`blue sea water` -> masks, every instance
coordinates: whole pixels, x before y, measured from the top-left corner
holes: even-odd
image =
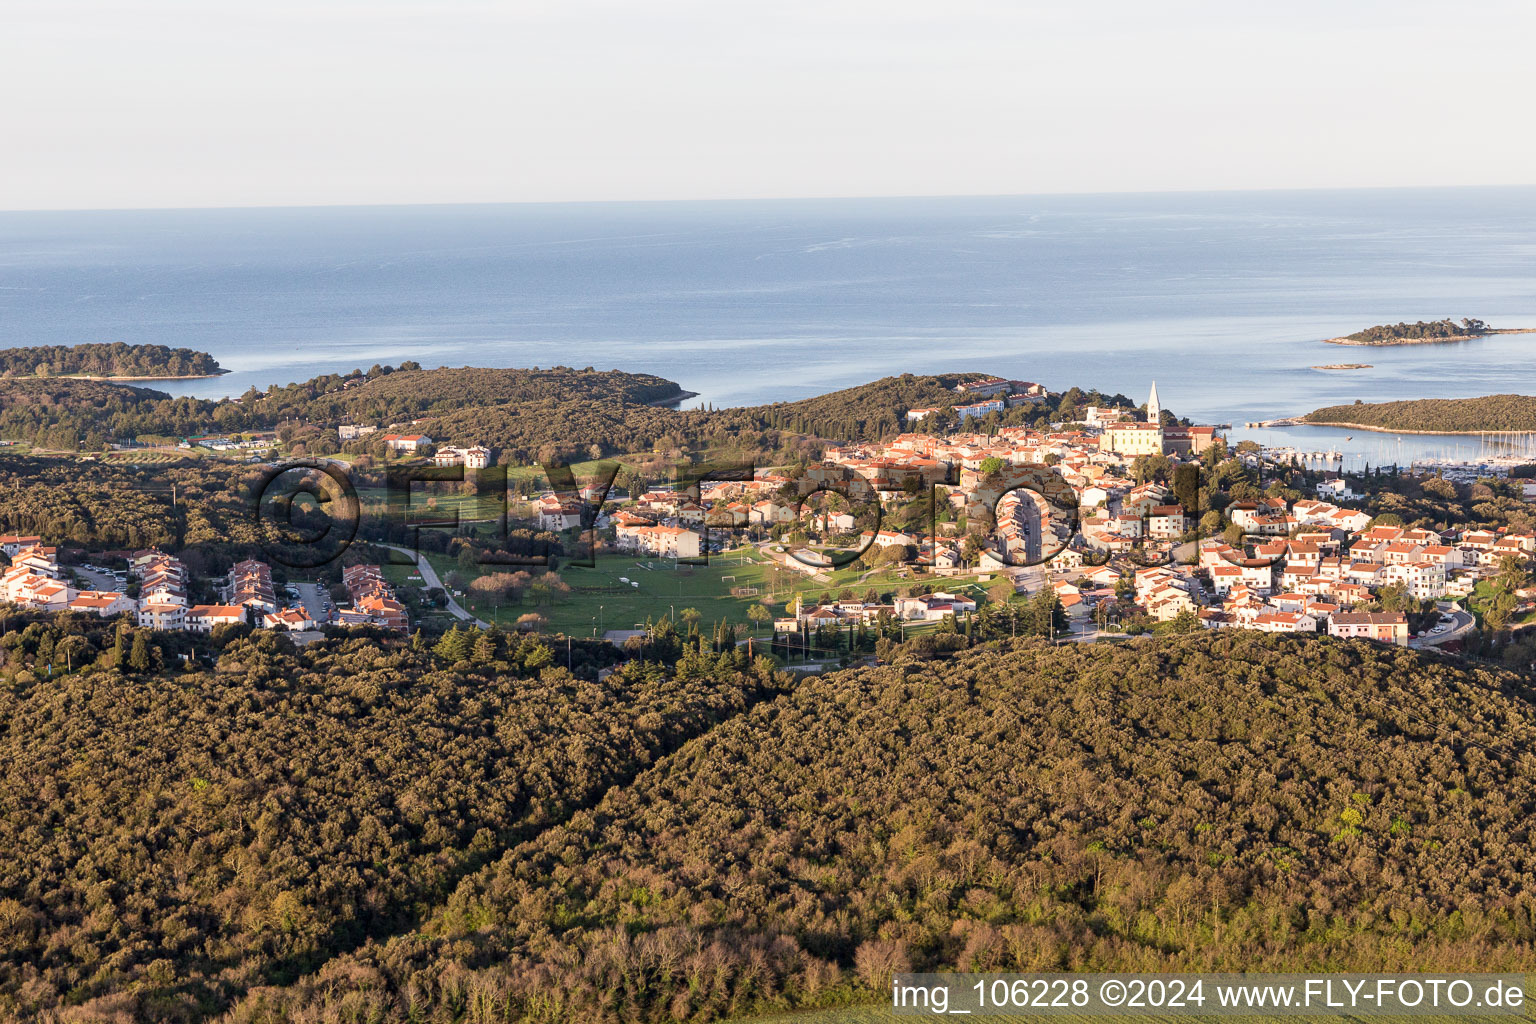
[[[1142,397],[1155,378],[1165,406],[1201,421],[1241,423],[1352,401],[1536,390],[1536,335],[1498,337],[1453,345],[1363,349],[1324,345],[1320,340],[1379,322],[1477,316],[1496,326],[1536,326],[1536,187],[1023,197],[92,212],[0,213],[0,346],[97,341],[153,342],[207,350],[234,372],[218,379],[157,384],[174,393],[212,396],[413,358],[425,365],[523,366],[564,364],[659,373],[717,406],[800,398],[894,373],[973,368],[1038,381],[1054,389],[1077,385]],[[1370,370],[1318,371],[1314,363],[1373,363]]]

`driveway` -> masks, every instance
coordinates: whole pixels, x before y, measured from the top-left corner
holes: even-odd
[[[307,616],[315,622],[323,624],[331,620],[332,605],[328,596],[319,583],[293,583]]]
[[[98,591],[120,592],[125,585],[109,574],[87,569],[80,566],[70,566],[66,567],[90,584],[91,588]]]

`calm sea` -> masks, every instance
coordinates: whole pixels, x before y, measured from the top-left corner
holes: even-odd
[[[1155,377],[1165,406],[1202,421],[1242,423],[1346,401],[1536,391],[1536,334],[1451,345],[1366,349],[1321,345],[1321,339],[1385,321],[1477,316],[1496,326],[1536,326],[1536,188],[1093,196],[0,214],[0,346],[97,341],[155,342],[209,351],[234,372],[217,380],[163,383],[164,390],[207,397],[410,358],[433,365],[610,367],[663,374],[717,406],[799,398],[902,371],[987,370],[1063,388],[1074,384],[1142,398]],[[1478,442],[1409,440],[1411,452],[1476,450]],[[1306,446],[1340,446],[1342,435],[1312,429],[1285,436]],[[1350,450],[1397,452],[1395,438],[1358,438]],[[1318,371],[1314,363],[1371,362],[1368,370]]]

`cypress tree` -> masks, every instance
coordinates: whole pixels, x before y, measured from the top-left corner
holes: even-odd
[[[134,672],[147,672],[151,666],[151,658],[146,635],[140,631],[135,633],[130,654],[128,660],[129,665]]]

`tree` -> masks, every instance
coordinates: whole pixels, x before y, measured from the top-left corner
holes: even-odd
[[[125,670],[129,664],[129,655],[132,642],[132,633],[126,619],[119,622],[115,634],[114,644],[111,650],[111,664],[120,670]]]
[[[128,665],[133,671],[142,673],[149,671],[152,665],[150,650],[146,635],[143,631],[135,631],[131,652],[128,659]]]
[[[755,603],[749,607],[747,614],[750,621],[759,626],[763,626],[771,623],[773,617],[772,614],[766,607],[759,603]]]
[[[1070,622],[1055,590],[1048,587],[1043,589],[1031,599],[1025,621],[1027,633],[1042,636],[1055,636],[1067,632],[1070,626]]]
[[[1164,632],[1175,634],[1188,634],[1201,632],[1204,628],[1197,613],[1192,610],[1185,609],[1168,622]]]
[[[468,659],[473,641],[472,634],[460,630],[457,624],[445,632],[433,648],[433,654],[451,664]]]
[[[1164,455],[1145,455],[1136,457],[1132,465],[1132,477],[1139,484],[1151,482],[1166,481],[1172,471],[1172,462]]]
[[[1530,578],[1530,565],[1528,559],[1520,555],[1510,554],[1501,558],[1494,585],[1507,593],[1513,594],[1526,586]]]
[[[1483,624],[1486,629],[1492,632],[1500,632],[1507,626],[1516,606],[1516,600],[1512,594],[1507,592],[1497,592],[1485,610],[1483,616]]]

